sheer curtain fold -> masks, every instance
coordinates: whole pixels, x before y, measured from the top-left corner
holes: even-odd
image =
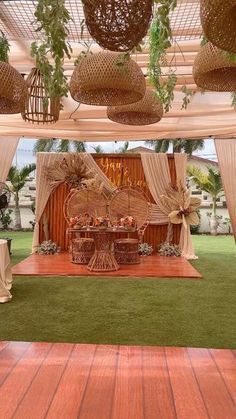
[[[220,171],[222,179],[228,210],[230,217],[233,231],[235,240],[236,240],[236,140],[232,139],[228,139],[224,140],[215,140],[216,151],[217,153]]]
[[[5,182],[7,178],[11,165],[12,167],[12,162],[18,145],[19,139],[19,137],[0,137],[0,180],[1,182]]]

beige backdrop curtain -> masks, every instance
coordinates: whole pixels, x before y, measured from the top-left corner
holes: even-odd
[[[0,179],[1,183],[6,181],[9,170],[12,165],[12,163],[17,147],[19,141],[19,137],[15,137],[0,137]]]
[[[236,241],[236,139],[229,139],[227,140],[215,140],[216,151],[217,153],[220,170],[221,175],[223,183],[226,200],[235,239]]]

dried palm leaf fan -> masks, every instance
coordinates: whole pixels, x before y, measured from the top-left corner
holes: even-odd
[[[0,91],[0,114],[14,114],[19,113],[23,110],[25,101],[27,96],[27,86],[23,78],[20,73],[11,66],[8,62],[9,45],[7,40],[4,34],[0,31]]]
[[[206,36],[213,44],[219,48],[229,52],[236,53],[236,0],[201,0],[201,6],[200,13],[203,30]]]
[[[82,59],[73,72],[70,83],[70,90],[72,98],[77,101],[86,104],[102,106],[130,104],[141,100],[145,93],[146,88],[144,75],[136,62],[129,58],[122,61],[121,54],[108,52],[99,52],[101,53],[91,54]]]
[[[103,194],[88,188],[79,189],[75,189],[71,190],[65,200],[64,207],[64,215],[67,222],[69,223],[69,219],[82,214],[88,213],[91,217],[95,218],[99,216],[107,216],[107,208],[108,202],[106,198]]]
[[[109,119],[115,122],[128,125],[148,125],[153,124],[160,121],[163,115],[163,108],[162,104],[158,99],[154,92],[150,89],[147,89],[145,94],[142,100],[133,104],[121,106],[115,106],[107,108],[107,115]]]
[[[102,48],[112,51],[127,51],[131,50],[140,43],[147,33],[152,16],[152,12],[153,0],[83,0],[83,6],[86,25],[90,34]]]
[[[226,52],[219,49],[213,45],[209,42],[202,47],[195,60],[193,67],[193,75],[196,85],[201,88],[205,90],[215,91],[222,92],[232,92],[236,91],[236,62],[231,61],[227,56]]]
[[[55,123],[59,119],[60,107],[60,98],[50,98],[46,92],[44,86],[43,80],[39,70],[37,68],[33,68],[27,78],[26,81],[28,88],[28,98],[25,103],[25,107],[22,113],[22,117],[25,121],[29,121],[33,123],[44,124],[51,123]]]

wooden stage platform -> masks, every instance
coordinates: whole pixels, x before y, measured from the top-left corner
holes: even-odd
[[[20,419],[125,419],[232,419],[236,418],[236,352],[229,350],[217,350],[163,347],[148,347],[65,344],[8,342],[0,342],[0,418],[5,419],[15,418]]]
[[[20,275],[43,276],[89,276],[112,277],[142,277],[193,278],[197,279],[202,277],[201,275],[188,261],[181,257],[162,257],[157,255],[141,257],[141,263],[136,265],[121,265],[119,271],[109,272],[103,272],[99,273],[91,272],[87,269],[86,265],[78,265],[70,262],[70,256],[68,252],[65,252],[53,255],[43,255],[33,254],[18,264],[13,267],[13,275]]]

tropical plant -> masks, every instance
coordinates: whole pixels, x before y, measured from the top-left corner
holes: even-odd
[[[33,42],[31,46],[31,54],[36,60],[36,67],[39,69],[43,79],[45,91],[50,98],[61,98],[68,95],[68,85],[63,66],[65,55],[69,58],[72,51],[70,45],[67,41],[67,37],[69,32],[68,25],[71,18],[69,13],[65,5],[65,0],[38,0],[36,8],[35,15],[38,25],[37,32],[43,32],[43,42],[37,45],[37,42]]]
[[[78,152],[78,153],[87,151],[86,150],[86,146],[84,142],[77,141],[73,140],[59,139],[40,139],[36,141],[36,142],[33,149],[34,155],[38,152]]]
[[[128,150],[129,146],[129,142],[127,141],[126,141],[123,146],[118,149],[117,153],[126,153]]]
[[[221,176],[219,171],[211,166],[207,166],[207,173],[205,173],[199,168],[195,166],[189,166],[187,169],[187,173],[190,178],[202,191],[207,192],[211,196],[212,200],[212,209],[213,213],[210,220],[211,234],[216,236],[218,227],[217,214],[217,199],[224,195],[224,191]]]
[[[8,62],[9,56],[10,46],[8,41],[3,32],[0,29],[0,61],[3,62]]]
[[[1,226],[3,229],[4,230],[8,230],[10,223],[11,225],[12,219],[11,215],[13,211],[10,209],[9,209],[3,213],[0,213],[0,222]]]
[[[203,139],[194,139],[190,140],[182,139],[164,139],[160,140],[149,140],[145,142],[148,144],[154,146],[154,148],[155,152],[160,153],[164,153],[168,152],[169,149],[172,145],[172,149],[174,153],[179,153],[184,152],[190,156],[192,155],[194,151],[200,151],[204,149],[205,144]]]
[[[96,153],[100,154],[104,153],[104,152],[101,146],[99,145],[95,145],[97,146],[92,146],[92,147],[95,152]]]
[[[10,183],[9,188],[14,197],[15,207],[14,211],[15,213],[15,223],[14,227],[17,231],[18,230],[22,228],[21,222],[21,218],[19,204],[19,194],[20,190],[24,187],[27,179],[30,173],[36,169],[36,165],[34,164],[30,164],[25,166],[21,169],[17,169],[17,167],[16,166],[12,166],[8,174],[8,180]]]

